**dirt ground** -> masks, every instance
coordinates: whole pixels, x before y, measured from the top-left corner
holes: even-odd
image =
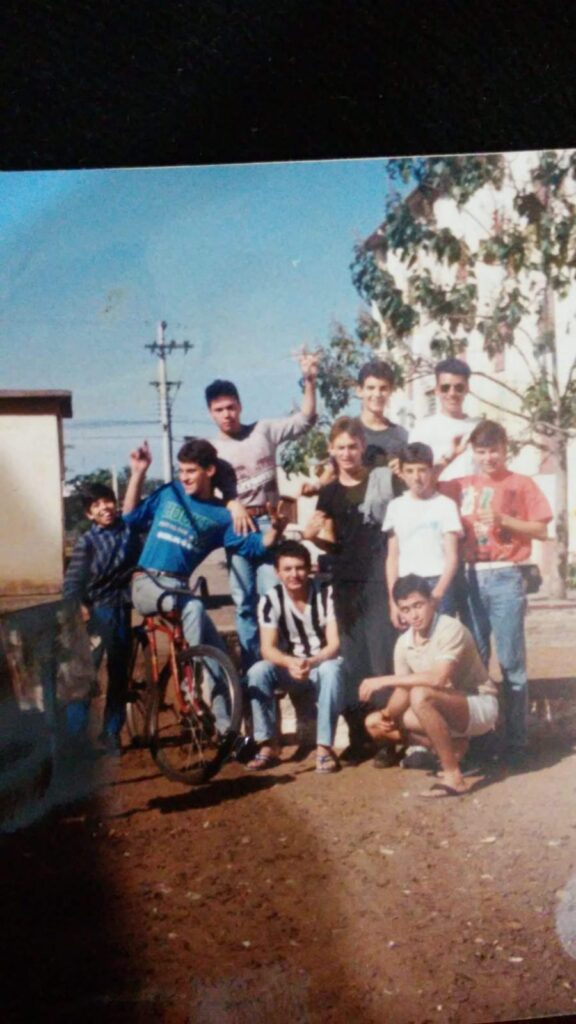
[[[316,776],[313,760],[290,761],[291,747],[285,748],[283,764],[257,776],[231,764],[208,786],[190,792],[160,777],[146,751],[127,751],[119,762],[101,761],[88,771],[62,773],[53,784],[59,804],[44,821],[0,838],[3,939],[2,1021],[159,1021],[198,1024],[300,1024],[478,1022],[576,1012],[576,703],[540,703],[532,723],[534,758],[529,770],[507,775],[498,769],[466,799],[429,801],[420,798],[434,780],[424,772],[396,768],[377,772],[370,762],[332,776]],[[531,674],[554,678],[572,675],[576,608],[532,610],[527,621]]]

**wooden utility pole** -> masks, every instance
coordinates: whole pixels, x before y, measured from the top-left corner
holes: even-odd
[[[164,480],[168,484],[172,479],[173,473],[172,450],[172,422],[170,393],[171,389],[180,387],[180,381],[169,381],[167,377],[167,355],[179,348],[186,352],[193,347],[192,343],[186,341],[178,343],[174,341],[166,342],[165,333],[167,325],[166,321],[160,321],[157,326],[156,342],[144,346],[158,356],[158,379],[150,383],[158,390],[160,410],[160,420],[161,424]]]

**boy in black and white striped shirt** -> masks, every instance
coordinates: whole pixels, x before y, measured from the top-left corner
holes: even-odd
[[[317,772],[334,772],[339,766],[332,748],[338,716],[342,706],[342,660],[338,657],[339,641],[330,585],[310,579],[311,560],[309,550],[298,542],[286,541],[277,548],[275,555],[275,567],[280,580],[260,601],[258,612],[262,660],[253,665],[248,672],[248,692],[251,702],[255,739],[259,745],[259,751],[248,767],[254,770],[263,770],[276,762],[273,740],[275,733],[275,712],[274,689],[279,686],[294,694],[313,687],[318,705],[317,740]]]

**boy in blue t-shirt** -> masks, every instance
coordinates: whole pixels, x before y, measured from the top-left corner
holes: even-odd
[[[187,593],[190,576],[209,554],[220,547],[253,558],[261,556],[281,535],[284,525],[278,516],[273,516],[271,528],[263,535],[257,532],[242,536],[234,532],[231,514],[213,494],[218,458],[216,450],[207,440],[194,438],[187,440],[178,452],[179,480],[160,487],[152,495],[137,503],[148,465],[133,465],[124,505],[124,521],[141,531],[149,531],[138,566],[147,572],[135,571],[132,587],[132,600],[137,611],[144,615],[158,613],[162,589],[183,590],[182,596],[169,595],[160,602],[162,612],[180,608],[185,638],[190,645],[205,643],[225,649],[223,644],[200,599]]]

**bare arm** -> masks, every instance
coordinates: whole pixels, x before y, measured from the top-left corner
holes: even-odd
[[[453,661],[446,659],[435,663],[429,670],[419,673],[400,675],[392,675],[368,678],[363,681],[359,690],[360,699],[365,701],[369,700],[373,693],[383,689],[398,687],[408,689],[417,686],[426,686],[436,688],[446,688],[450,687],[453,665]]]
[[[441,600],[451,583],[455,575],[458,564],[458,535],[454,532],[448,532],[443,535],[444,565],[444,569],[431,594],[438,603]]]
[[[304,497],[313,496],[317,495],[326,484],[330,483],[336,479],[336,469],[330,460],[324,467],[320,475],[315,482],[304,482],[300,488],[300,495]]]
[[[304,390],[301,408],[301,412],[309,421],[313,420],[316,414],[316,381],[318,369],[318,357],[313,354],[304,353],[300,356],[299,363],[303,375],[304,385]]]
[[[541,540],[546,540],[548,534],[547,523],[536,521],[521,520],[502,513],[492,513],[489,509],[484,512],[479,512],[477,516],[478,520],[486,524],[506,529],[513,533],[532,539]]]
[[[334,551],[336,540],[333,521],[322,511],[317,510],[306,525],[303,532],[303,539],[313,541],[320,549],[330,553]],[[319,535],[322,533],[326,534],[322,539]]]
[[[388,550],[385,567],[386,580],[389,596],[389,601],[390,615],[393,626],[397,629],[402,628],[402,622],[400,614],[392,595],[393,587],[398,577],[399,567],[399,548],[397,536],[393,533],[389,535],[388,544]]]
[[[294,680],[301,681],[305,681],[308,677],[308,671],[307,662],[281,651],[278,645],[278,631],[276,627],[260,626],[260,645],[262,658],[276,666],[287,669]]]
[[[333,659],[337,656],[340,648],[340,642],[336,620],[332,619],[327,622],[325,631],[326,643],[317,654],[307,659],[308,666],[311,668],[316,666],[325,661]]]
[[[130,453],[130,461],[131,473],[124,498],[123,507],[123,513],[127,514],[133,511],[139,503],[141,498],[142,490],[147,471],[152,461],[152,457],[147,441],[144,441],[141,446]]]

